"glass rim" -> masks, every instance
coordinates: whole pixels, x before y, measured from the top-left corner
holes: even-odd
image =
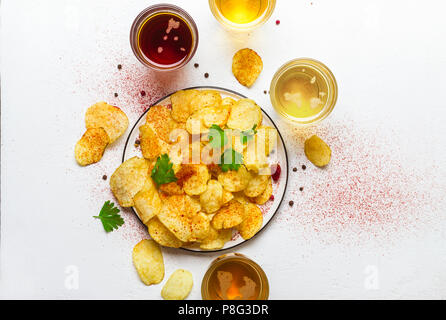
[[[330,69],[325,64],[318,60],[311,58],[303,57],[301,58],[293,59],[283,64],[275,73],[271,82],[270,87],[270,98],[272,104],[275,110],[286,120],[294,124],[298,124],[303,126],[310,125],[317,123],[328,117],[331,113],[336,105],[338,93],[338,87],[336,79]],[[295,118],[288,115],[275,106],[278,103],[275,99],[275,91],[278,81],[285,72],[289,70],[301,66],[311,67],[321,74],[327,83],[328,93],[328,98],[324,108],[322,108],[320,112],[313,116],[305,118]]]
[[[214,16],[219,23],[228,28],[233,30],[244,31],[249,31],[254,29],[262,25],[268,21],[272,14],[275,8],[276,0],[268,0],[268,5],[265,10],[263,14],[254,20],[248,23],[244,23],[240,24],[239,23],[235,23],[226,18],[220,11],[216,5],[216,0],[208,0],[211,11]]]
[[[132,24],[130,31],[130,44],[133,52],[137,59],[144,65],[152,69],[159,71],[170,71],[179,69],[185,66],[192,58],[194,56],[198,46],[199,38],[198,29],[192,17],[183,9],[173,4],[162,3],[147,7],[137,15]],[[138,43],[138,35],[141,28],[148,19],[152,16],[163,12],[175,14],[184,20],[191,32],[192,38],[192,46],[190,51],[186,58],[181,61],[179,64],[167,65],[164,67],[160,64],[156,64],[151,61],[140,51]]]

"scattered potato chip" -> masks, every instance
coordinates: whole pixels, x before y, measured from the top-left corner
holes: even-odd
[[[149,178],[148,172],[149,162],[143,158],[134,157],[127,160],[120,165],[111,176],[110,181],[110,186],[113,193],[122,207],[130,207],[135,205],[133,198],[144,186],[144,185]]]
[[[150,160],[155,159],[161,154],[168,153],[169,149],[169,145],[158,137],[153,130],[149,125],[146,124],[139,127],[140,135],[140,146],[142,153],[143,157]]]
[[[272,186],[272,182],[271,177],[269,177],[267,186],[266,187],[264,191],[258,196],[252,199],[257,204],[262,205],[267,202],[270,198],[272,194],[273,190]]]
[[[143,239],[134,247],[132,255],[133,263],[137,271],[140,278],[146,285],[150,285],[159,283],[163,280],[164,276],[164,265],[163,256],[159,246],[154,240]]]
[[[192,218],[196,216],[201,208],[199,202],[187,195],[168,196],[164,201],[161,209],[157,216],[162,223],[179,239],[184,242],[194,241],[197,232],[193,233],[193,228],[198,229],[200,224],[205,224],[201,216],[192,222]]]
[[[163,287],[161,292],[161,296],[166,300],[184,300],[188,296],[192,289],[193,285],[193,279],[192,274],[188,271],[182,269],[178,269],[171,275]]]
[[[195,165],[188,165],[194,169],[192,175],[185,179],[184,178],[183,187],[184,191],[189,195],[199,195],[206,191],[207,187],[207,181],[211,178],[206,165],[200,164]]]
[[[254,204],[250,203],[245,203],[245,216],[242,222],[237,226],[237,230],[239,231],[241,236],[246,240],[252,237],[259,231],[263,224],[263,215],[259,207]]]
[[[148,227],[148,231],[152,239],[162,246],[177,248],[181,247],[184,244],[179,239],[175,237],[173,233],[168,230],[159,220],[156,216],[149,221],[147,225]]]
[[[98,162],[102,157],[105,150],[110,141],[108,136],[106,132],[103,128],[91,128],[86,130],[86,131],[81,138],[75,145],[75,158],[79,165],[84,166],[94,163]]]
[[[95,128],[103,128],[107,133],[110,139],[110,143],[114,142],[117,139],[125,132],[128,126],[129,121],[125,113],[119,108],[115,106],[110,105],[105,102],[98,102],[87,109],[85,117],[86,129]]]
[[[201,90],[203,91],[198,91],[198,92],[193,98],[190,103],[191,108],[191,112],[209,107],[217,107],[221,104],[222,98],[219,92],[214,90]]]
[[[237,51],[233,58],[232,67],[232,71],[239,83],[247,87],[251,87],[256,80],[260,74],[263,68],[263,63],[261,58],[254,50],[247,48]]]
[[[331,156],[331,150],[329,146],[321,139],[318,136],[314,135],[305,141],[304,150],[308,160],[312,162],[315,166],[322,167],[326,166],[330,162]]]
[[[206,191],[200,195],[200,202],[203,210],[207,213],[212,213],[216,211],[220,208],[222,202],[223,192],[223,188],[220,183],[216,180],[209,180]]]
[[[227,229],[236,226],[242,222],[244,217],[244,208],[242,204],[237,201],[233,200],[225,206],[219,209],[219,210],[214,216],[212,220],[212,226],[218,230],[223,229]]]
[[[254,126],[259,127],[263,119],[262,112],[260,108],[253,100],[249,99],[240,99],[233,105],[226,125],[228,128],[235,129],[242,131],[251,130]]]
[[[223,187],[228,191],[232,192],[236,192],[244,190],[247,187],[251,177],[250,173],[246,169],[244,165],[241,165],[237,171],[228,170],[227,172],[223,172],[218,175],[218,180]]]
[[[143,187],[133,198],[134,203],[134,207],[139,217],[144,224],[147,224],[148,221],[158,214],[159,210],[161,209],[162,203],[157,190],[153,181],[150,177],[148,177]]]
[[[256,175],[249,181],[248,186],[244,190],[244,194],[248,197],[255,197],[260,195],[266,189],[268,182],[269,176],[265,175]]]
[[[188,118],[196,109],[191,109],[191,102],[194,98],[199,92],[198,90],[180,90],[173,94],[170,98],[171,98],[172,108],[171,115],[174,120],[178,122],[185,123]]]
[[[181,126],[171,117],[171,111],[168,107],[161,105],[156,105],[149,108],[146,117],[146,124],[150,126],[154,132],[159,138],[165,142],[170,143],[170,135],[173,130]]]
[[[200,243],[200,248],[204,250],[217,250],[223,248],[226,243],[232,239],[232,229],[224,229],[218,230],[218,231],[213,228],[211,228],[217,232],[217,236],[214,238],[207,238]]]

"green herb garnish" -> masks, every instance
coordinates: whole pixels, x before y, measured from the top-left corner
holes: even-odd
[[[170,160],[169,156],[166,154],[164,154],[158,157],[155,165],[151,172],[151,176],[157,185],[167,184],[168,183],[177,181],[177,179],[173,170],[173,164]]]
[[[116,207],[114,207],[114,203],[109,202],[111,201],[106,201],[103,206],[98,216],[94,216],[92,217],[100,219],[104,228],[106,232],[110,232],[114,230],[115,229],[117,229],[124,224],[124,220],[123,219],[119,214],[120,210]]]
[[[254,136],[257,132],[256,128],[257,126],[257,124],[254,124],[253,128],[249,130],[242,131],[240,135],[240,140],[242,144],[246,144],[248,141],[252,140]]]
[[[222,148],[227,144],[228,140],[228,138],[225,133],[223,129],[219,126],[215,124],[213,124],[210,128],[208,133],[209,143],[214,149],[218,148]]]
[[[224,172],[227,172],[228,170],[237,171],[243,162],[243,155],[240,153],[231,148],[228,148],[221,156],[221,163],[218,165],[222,168],[220,169]]]

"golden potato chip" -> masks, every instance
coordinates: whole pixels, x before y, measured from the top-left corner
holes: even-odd
[[[261,138],[256,134],[253,139],[248,142],[243,154],[244,163],[247,169],[255,172],[265,174],[265,168],[269,167],[268,159],[266,150],[267,144],[265,140]],[[261,132],[264,133],[264,131]]]
[[[182,187],[176,182],[171,182],[169,183],[160,185],[159,188],[160,190],[168,195],[180,195],[184,194],[184,191]]]
[[[86,130],[86,131],[81,138],[75,145],[75,158],[79,165],[84,166],[94,163],[98,162],[102,157],[106,147],[110,143],[109,137],[106,132],[103,128],[91,128]]]
[[[192,289],[193,285],[193,279],[192,274],[188,271],[182,269],[178,269],[171,275],[163,287],[161,292],[161,296],[166,300],[184,300],[188,296]]]
[[[161,223],[157,217],[155,217],[148,221],[147,227],[148,225],[148,231],[152,239],[162,246],[177,248],[181,247],[184,243],[175,237],[173,233],[172,233]]]
[[[86,128],[98,128],[102,127],[107,133],[110,139],[110,143],[114,142],[117,139],[125,132],[128,126],[129,121],[125,113],[119,108],[115,106],[110,105],[105,102],[98,102],[87,109],[85,117]]]
[[[153,181],[150,177],[148,177],[143,187],[133,198],[134,203],[134,207],[139,217],[144,224],[147,224],[148,221],[158,214],[159,210],[161,209],[162,203],[157,190]]]
[[[260,209],[254,204],[250,203],[245,203],[245,217],[241,223],[236,227],[240,234],[245,240],[249,239],[255,235],[259,231],[263,224],[263,215]]]
[[[262,121],[263,117],[262,112],[260,108],[253,100],[249,99],[239,99],[237,103],[232,106],[230,114],[226,125],[229,128],[244,131],[252,129],[254,126],[259,127]]]
[[[308,160],[312,162],[315,166],[322,167],[326,166],[330,162],[331,156],[331,150],[329,146],[321,139],[318,136],[314,135],[305,141],[304,149],[306,157],[307,155]]]
[[[278,137],[277,130],[274,128],[266,126],[261,126],[261,127],[257,129],[257,133],[255,134],[254,139],[249,142],[256,143],[258,147],[258,148],[260,152],[260,149],[264,150],[265,154],[265,156],[268,156],[275,147],[276,146]]]
[[[201,212],[200,212],[194,216],[190,219],[191,221],[191,239],[188,241],[200,241],[208,237],[210,230],[210,219],[205,213]]]
[[[200,202],[203,210],[207,213],[212,213],[216,211],[221,207],[222,201],[223,192],[223,188],[220,183],[216,180],[209,180],[206,191],[200,195]]]
[[[219,92],[214,90],[201,90],[203,91],[198,91],[198,92],[193,98],[190,103],[191,108],[191,112],[209,107],[216,107],[220,105],[222,100],[222,98]]]
[[[223,188],[222,196],[221,205],[222,206],[226,204],[231,201],[234,197],[232,193],[228,191]]]
[[[269,180],[269,176],[265,175],[256,175],[249,181],[248,186],[244,190],[244,194],[248,197],[255,197],[260,195],[266,188]]]
[[[155,284],[159,283],[163,280],[164,276],[164,265],[163,256],[159,246],[154,240],[143,239],[134,247],[132,255],[133,263],[141,280],[147,285]]]
[[[188,118],[196,109],[191,109],[191,102],[194,98],[199,92],[198,90],[180,90],[175,93],[170,97],[172,105],[171,115],[174,120],[181,123],[185,123]]]
[[[148,170],[149,164],[147,160],[136,157],[127,160],[120,165],[111,176],[110,181],[110,186],[113,193],[122,207],[129,207],[134,206],[134,196],[141,190],[148,179],[150,179]]]
[[[239,83],[247,87],[251,87],[256,80],[260,74],[263,68],[263,63],[261,58],[254,50],[247,48],[240,50],[236,52],[233,58],[232,67],[232,71]]]
[[[206,191],[207,187],[207,182],[210,178],[210,175],[206,165],[200,164],[195,165],[188,165],[193,168],[193,172],[188,178],[184,179],[183,186],[184,191],[189,195],[199,195]]]
[[[150,125],[146,124],[139,127],[140,135],[140,146],[143,157],[150,160],[155,159],[161,154],[168,153],[169,149],[169,145],[158,137],[153,130]]]
[[[196,134],[207,133],[210,129],[205,125],[203,121],[204,113],[204,109],[200,109],[202,110],[198,110],[193,113],[189,117],[186,122],[186,130],[191,134]]]
[[[232,229],[222,229],[217,231],[217,236],[214,238],[207,238],[200,243],[200,248],[204,250],[217,250],[223,248],[226,243],[232,239]],[[212,229],[216,231],[213,227]]]
[[[236,100],[232,98],[228,97],[222,99],[221,106],[232,107],[236,102]]]
[[[149,108],[146,117],[146,124],[149,125],[158,137],[165,142],[170,143],[170,133],[175,129],[181,127],[171,116],[171,111],[168,107],[160,105],[156,105]]]
[[[272,185],[272,181],[270,177],[269,177],[267,185],[264,191],[258,196],[252,199],[257,204],[261,205],[267,202],[271,197],[273,190]]]
[[[231,108],[227,106],[219,106],[217,107],[210,107],[203,109],[202,108],[202,113],[201,118],[204,125],[209,128],[210,127],[214,124],[219,126],[222,128],[225,126],[229,116]]]
[[[242,222],[244,217],[244,205],[237,201],[233,200],[225,206],[219,209],[215,215],[214,215],[211,223],[214,228],[218,230],[221,229],[227,229],[236,226]]]
[[[250,173],[246,169],[244,165],[241,165],[237,171],[229,170],[218,175],[218,180],[223,187],[228,191],[232,192],[236,192],[244,190],[247,187],[251,177]]]
[[[176,195],[172,196],[166,197],[159,213],[157,217],[177,238],[184,242],[195,241],[194,237],[200,232],[194,232],[193,228],[200,230],[200,226],[206,224],[201,216],[193,221],[192,220],[198,213],[201,208],[199,202],[187,195]]]

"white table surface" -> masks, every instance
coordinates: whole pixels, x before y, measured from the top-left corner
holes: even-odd
[[[0,298],[159,299],[162,286],[174,269],[185,268],[193,272],[195,283],[189,299],[201,299],[200,283],[207,266],[218,254],[192,254],[181,250],[163,249],[166,275],[161,285],[147,287],[139,280],[131,261],[131,248],[148,233],[128,209],[123,211],[126,222],[119,230],[106,234],[98,220],[93,219],[105,201],[113,198],[103,174],[110,176],[120,162],[126,135],[112,145],[98,164],[83,168],[76,164],[73,154],[74,145],[84,131],[84,111],[93,103],[104,100],[121,107],[128,114],[131,126],[144,109],[158,98],[177,89],[198,85],[214,85],[230,88],[255,99],[276,121],[287,145],[291,168],[297,167],[297,172],[290,171],[290,183],[282,208],[262,235],[235,250],[256,260],[270,277],[270,299],[397,298],[446,298],[446,160],[446,104],[445,100],[446,48],[445,1],[412,1],[278,0],[276,9],[268,23],[249,35],[235,36],[223,30],[211,14],[206,0],[168,1],[178,4],[190,13],[198,25],[200,36],[199,48],[191,63],[180,72],[159,75],[142,67],[131,52],[128,39],[129,28],[135,16],[155,1],[69,0],[6,0],[1,3],[1,214]],[[274,114],[266,91],[277,67],[296,57],[311,57],[326,63],[337,77],[340,97],[332,115],[320,124],[302,129],[286,123]],[[231,74],[231,56],[243,46],[256,50],[263,59],[264,69],[254,86],[248,89],[240,85]],[[333,147],[333,160],[326,170],[315,169],[306,159],[302,148],[304,139],[315,132]],[[145,99],[137,96],[142,89],[147,92]]]

